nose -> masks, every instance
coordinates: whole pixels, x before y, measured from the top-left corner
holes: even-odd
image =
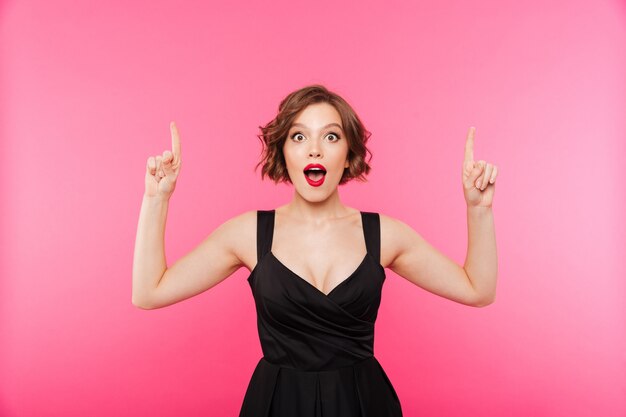
[[[310,141],[311,145],[309,151],[309,156],[312,157],[320,157],[321,155],[321,149],[320,151],[319,143],[316,141]]]

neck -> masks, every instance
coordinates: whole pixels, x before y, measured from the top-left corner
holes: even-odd
[[[284,211],[290,216],[297,217],[305,221],[310,221],[315,222],[344,217],[351,214],[345,205],[341,202],[337,187],[334,192],[325,200],[317,201],[311,201],[306,199],[295,190],[292,200],[287,205],[283,206]]]

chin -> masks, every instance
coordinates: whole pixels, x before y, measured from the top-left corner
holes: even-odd
[[[303,199],[313,202],[317,202],[325,200],[333,194],[337,189],[336,183],[331,190],[325,182],[320,188],[310,186],[308,183],[304,183],[301,188],[296,187],[296,191],[301,195]],[[322,189],[325,185],[327,187]]]

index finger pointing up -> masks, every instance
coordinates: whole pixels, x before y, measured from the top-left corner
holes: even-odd
[[[465,148],[465,159],[464,157],[465,162],[471,162],[474,160],[473,153],[474,139],[475,127],[471,126],[469,130],[466,141]]]
[[[171,135],[172,141],[172,147],[173,159],[172,163],[177,163],[181,158],[181,149],[179,132],[173,120],[170,124]]]

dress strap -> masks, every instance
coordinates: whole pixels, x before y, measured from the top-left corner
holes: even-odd
[[[257,262],[259,262],[263,256],[270,251],[272,243],[274,223],[274,210],[257,210]]]
[[[379,213],[371,212],[362,212],[362,220],[366,244],[367,250],[374,258],[378,262],[380,263],[380,218]]]

